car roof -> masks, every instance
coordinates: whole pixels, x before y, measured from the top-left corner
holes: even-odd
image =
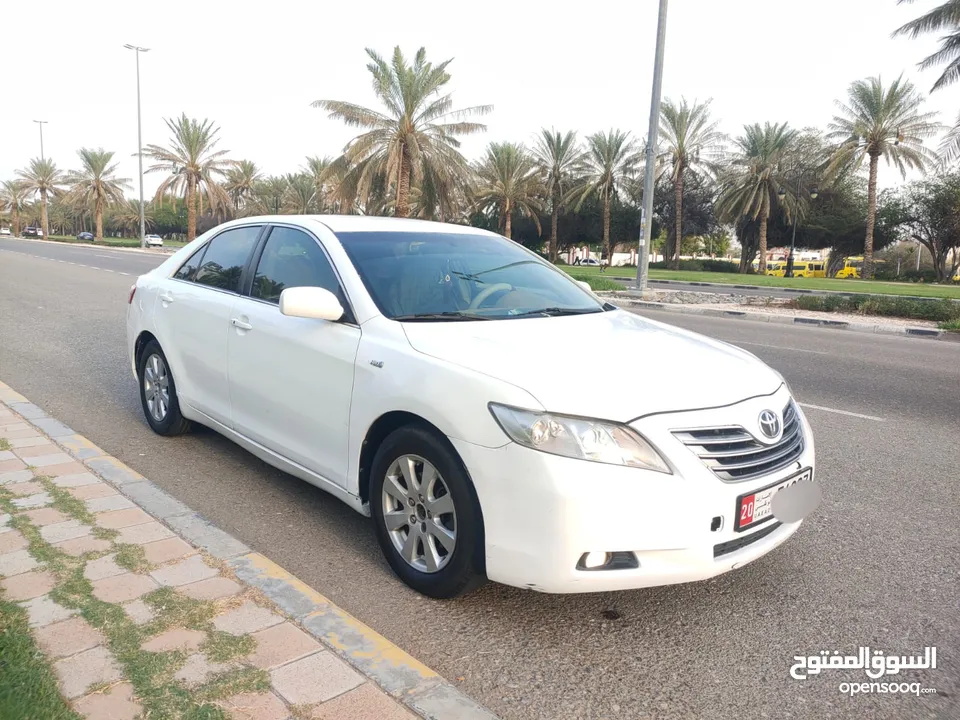
[[[308,227],[312,224],[322,224],[334,233],[347,232],[404,232],[487,235],[493,237],[501,237],[495,233],[472,226],[415,219],[356,215],[266,215],[243,218],[218,227],[227,227],[234,224],[246,224],[254,222],[270,222],[299,225]]]

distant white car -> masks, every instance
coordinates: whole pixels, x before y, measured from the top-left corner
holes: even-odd
[[[145,235],[145,243],[147,247],[163,247],[163,241],[161,237],[157,235],[153,234]]]
[[[0,227],[0,235],[10,236],[11,235],[11,231],[10,229],[6,227],[2,227],[1,229]]]

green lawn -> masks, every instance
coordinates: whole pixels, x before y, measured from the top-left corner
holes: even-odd
[[[101,245],[105,247],[130,247],[135,248],[140,246],[140,240],[135,238],[116,238],[108,237],[101,241],[92,244]],[[52,241],[77,244],[78,243],[91,244],[85,241],[78,241],[75,236],[60,236],[54,235],[44,239]],[[177,248],[183,247],[186,243],[182,242],[164,240],[164,247]]]
[[[656,280],[672,280],[686,282],[705,282],[719,284],[744,285],[771,287],[785,287],[884,295],[905,295],[927,297],[960,299],[960,284],[947,284],[941,285],[918,283],[907,283],[821,278],[783,278],[761,275],[743,275],[735,273],[723,273],[678,271],[651,269],[650,278]],[[585,280],[591,277],[636,277],[636,268],[613,268],[601,275],[597,267],[575,267],[566,265],[559,267]]]

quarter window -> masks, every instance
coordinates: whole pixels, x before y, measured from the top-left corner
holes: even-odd
[[[199,265],[204,253],[206,246],[202,246],[190,256],[190,257],[177,271],[173,276],[175,279],[191,281]]]
[[[323,288],[335,294],[345,308],[346,303],[336,275],[325,254],[312,237],[302,231],[285,227],[273,227],[258,263],[251,294],[255,298],[278,304],[283,289],[306,286]]]
[[[209,244],[194,278],[196,283],[234,292],[239,292],[241,276],[244,267],[261,231],[261,226],[233,228],[216,236]]]

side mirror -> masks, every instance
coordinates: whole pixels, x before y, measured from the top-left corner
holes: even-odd
[[[317,287],[295,287],[282,290],[279,303],[281,313],[288,316],[295,317],[336,321],[342,318],[344,310],[336,296],[331,292],[325,289]]]
[[[592,293],[593,292],[591,287],[589,283],[585,281],[577,281],[577,284],[587,291]]]

